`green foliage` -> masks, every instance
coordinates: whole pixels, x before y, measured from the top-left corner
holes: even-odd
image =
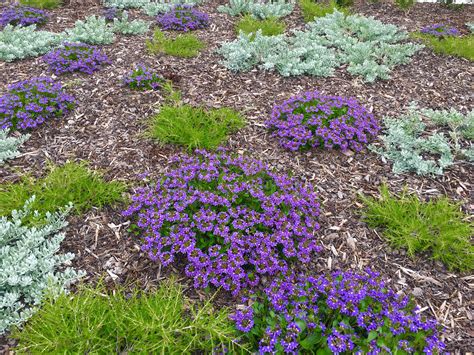
[[[182,145],[190,150],[198,148],[211,149],[215,149],[226,139],[229,134],[234,132],[244,126],[245,122],[243,117],[237,112],[229,108],[209,109],[205,109],[201,107],[194,107],[180,102],[180,95],[169,85],[165,85],[164,90],[170,92],[168,99],[169,104],[163,106],[158,113],[151,118],[148,131],[148,135],[162,143],[168,143]]]
[[[19,59],[23,59],[29,57],[35,57],[46,53],[60,44],[63,39],[64,38],[60,35],[46,31],[36,31],[36,25],[33,25],[24,27],[7,25],[0,33],[0,60],[10,62]]]
[[[431,252],[433,259],[442,261],[450,270],[470,271],[474,269],[474,246],[470,240],[474,233],[474,225],[467,221],[467,216],[462,213],[459,206],[451,202],[446,198],[441,198],[425,202],[420,201],[418,197],[409,194],[405,190],[398,198],[389,192],[388,187],[384,185],[381,189],[381,199],[366,197],[361,197],[367,206],[365,212],[365,220],[372,228],[383,228],[383,235],[394,247],[406,249],[411,257],[418,252],[427,251]]]
[[[174,39],[166,37],[162,30],[156,29],[152,40],[147,40],[146,45],[150,53],[154,54],[163,53],[178,57],[196,57],[201,49],[205,48],[205,44],[201,41],[193,34],[179,34]]]
[[[89,44],[94,45],[104,45],[113,43],[115,39],[114,33],[112,27],[107,24],[105,18],[93,15],[88,17],[87,17],[85,21],[81,20],[76,21],[74,28],[66,30],[67,36],[67,40],[70,42],[80,42]]]
[[[165,13],[169,11],[173,6],[178,5],[185,4],[194,5],[198,4],[202,2],[201,0],[156,0],[152,2],[151,1],[141,6],[142,11],[149,16],[155,16],[161,13]]]
[[[12,212],[10,218],[0,216],[0,334],[4,333],[13,325],[19,325],[29,318],[36,310],[42,299],[45,291],[49,289],[53,294],[61,290],[84,273],[74,271],[70,267],[62,268],[75,256],[71,253],[63,254],[57,254],[65,235],[57,232],[67,225],[65,218],[71,207],[60,213],[54,214],[46,213],[45,225],[40,228],[30,227],[22,225],[22,221],[29,218],[31,214],[31,207],[36,200],[32,197],[25,204],[22,210]],[[60,266],[62,271],[58,271]]]
[[[114,7],[120,9],[137,9],[141,8],[147,4],[150,3],[150,0],[105,0],[104,2],[104,6],[107,7]]]
[[[51,9],[56,8],[62,5],[62,0],[20,0],[19,2],[21,5],[33,7],[43,9]]]
[[[438,37],[427,34],[424,34],[416,32],[411,34],[411,37],[417,39],[421,39],[426,46],[432,49],[435,53],[455,56],[465,58],[471,61],[474,61],[474,34],[459,37],[457,36],[452,36]]]
[[[405,11],[409,9],[414,5],[415,1],[416,0],[395,0],[396,5],[401,9]]]
[[[470,150],[461,149],[461,139],[472,140],[474,135],[474,111],[464,115],[453,109],[449,111],[418,110],[417,106],[411,105],[406,114],[396,118],[387,117],[383,119],[387,132],[381,137],[383,144],[382,148],[372,145],[368,148],[378,153],[384,158],[393,162],[393,173],[415,172],[420,175],[436,174],[441,175],[444,169],[452,165],[457,155],[469,157]],[[438,132],[439,127],[448,129],[449,138],[445,136],[443,132]],[[428,124],[432,131],[427,131]]]
[[[368,82],[372,82],[378,79],[389,79],[389,73],[395,66],[408,63],[411,57],[421,46],[410,43],[396,43],[407,39],[407,34],[398,30],[397,26],[384,24],[377,20],[357,15],[346,16],[337,10],[335,12],[309,23],[306,31],[293,31],[294,35],[290,37],[283,35],[268,37],[262,36],[261,31],[251,36],[241,33],[234,42],[224,42],[217,52],[224,57],[222,64],[232,71],[248,71],[258,65],[263,69],[276,70],[283,76],[298,75],[329,76],[333,75],[335,68],[343,64],[347,64],[347,70],[353,75],[360,75]]]
[[[235,16],[243,14],[250,14],[256,19],[279,18],[289,15],[293,11],[294,7],[293,3],[282,0],[278,0],[264,3],[253,0],[230,0],[229,5],[222,5],[217,8],[219,12],[227,13],[232,16]]]
[[[469,29],[471,33],[474,33],[474,22],[470,22],[472,23],[466,23],[466,25]]]
[[[0,130],[0,165],[2,165],[6,160],[16,158],[19,154],[18,149],[20,145],[24,143],[29,137],[29,135],[21,135],[18,137],[8,137],[9,130]]]
[[[264,20],[260,20],[256,19],[250,15],[245,15],[236,25],[236,32],[238,33],[241,31],[246,34],[255,33],[260,29],[263,36],[270,36],[279,35],[285,32],[286,27],[284,22],[280,21],[275,18],[268,18]]]
[[[129,21],[129,19],[127,11],[123,11],[122,15],[120,19],[114,19],[113,24],[113,33],[120,33],[124,35],[137,35],[147,33],[151,24],[149,22],[141,20],[137,20]]]
[[[62,206],[73,203],[75,213],[81,213],[93,207],[100,208],[121,200],[126,187],[123,183],[115,181],[109,182],[104,181],[100,173],[90,170],[84,162],[78,163],[68,162],[61,166],[51,166],[48,174],[44,177],[36,180],[27,176],[17,183],[5,183],[0,188],[0,215],[9,215],[12,210],[21,208],[31,195],[38,196],[31,204],[31,209],[40,212],[35,216],[30,215],[27,222],[36,224],[41,222],[48,211],[55,211]]]
[[[328,2],[316,2],[313,0],[300,0],[299,3],[305,22],[309,22],[313,20],[318,17],[323,17],[334,12],[336,9],[348,15],[348,10],[341,6],[339,6],[336,0],[332,0]]]
[[[83,286],[73,298],[63,294],[55,300],[47,299],[40,310],[21,331],[15,331],[12,337],[20,341],[16,349],[21,353],[80,354],[107,354],[124,353],[145,354],[190,354],[194,353],[207,354],[218,352],[237,352],[245,349],[243,345],[237,343],[238,337],[229,319],[229,311],[225,308],[216,311],[209,301],[198,307],[184,295],[183,288],[174,279],[161,283],[157,290],[146,292],[135,289],[131,291],[120,289],[111,292],[101,284],[94,288]]]

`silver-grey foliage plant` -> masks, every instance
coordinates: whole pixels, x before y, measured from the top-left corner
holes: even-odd
[[[89,44],[94,45],[104,45],[114,43],[115,37],[112,27],[108,25],[104,17],[97,17],[93,15],[86,18],[85,21],[81,20],[76,21],[75,25],[72,29],[66,29],[67,39],[70,42],[80,42]]]
[[[253,0],[230,0],[228,5],[222,5],[218,7],[218,11],[234,16],[245,14],[250,14],[257,19],[266,19],[271,17],[276,18],[280,18],[288,15],[294,10],[294,3],[284,0],[280,0],[268,2],[261,2]]]
[[[128,14],[125,10],[120,19],[114,19],[113,25],[113,32],[118,33],[125,35],[137,35],[147,33],[151,24],[149,22],[141,20],[137,20],[129,21]]]
[[[29,135],[22,135],[18,137],[8,137],[8,130],[0,130],[0,165],[2,165],[6,160],[16,158],[19,154],[18,149],[20,145],[24,143],[29,137]]]
[[[248,36],[241,34],[234,42],[224,42],[218,51],[223,57],[223,65],[234,71],[247,71],[258,65],[263,69],[274,69],[284,76],[298,75],[331,76],[337,67],[346,64],[349,72],[354,75],[360,75],[368,82],[372,82],[378,79],[389,79],[390,72],[397,65],[408,63],[412,55],[423,46],[411,43],[399,43],[407,38],[407,33],[399,30],[396,26],[383,23],[377,20],[358,15],[347,16],[336,10],[333,13],[309,23],[305,31],[293,30],[293,36],[280,35],[266,40],[261,38],[261,34],[257,33],[253,42]],[[268,45],[271,41],[278,42],[274,47]]]
[[[64,254],[57,254],[61,243],[65,236],[60,230],[67,225],[65,218],[71,207],[70,206],[62,212],[54,214],[47,213],[45,226],[39,227],[34,227],[23,225],[22,220],[31,213],[30,208],[33,197],[26,202],[23,211],[13,211],[10,219],[5,216],[0,218],[0,335],[14,325],[18,326],[30,317],[41,302],[47,290],[53,293],[64,289],[71,283],[84,274],[69,267],[64,268],[74,256],[70,253]]]
[[[472,161],[474,150],[473,140],[474,110],[465,115],[453,109],[439,111],[418,109],[416,105],[412,104],[405,115],[395,118],[387,117],[383,119],[385,127],[385,134],[381,136],[382,146],[372,145],[368,148],[381,155],[385,159],[393,162],[392,171],[396,173],[414,172],[419,175],[441,175],[445,169],[453,164],[456,157],[465,158]],[[448,136],[437,130],[441,128],[447,129]],[[461,142],[465,147],[463,149]]]
[[[139,9],[143,11],[146,15],[151,16],[155,16],[161,13],[164,13],[168,11],[174,6],[180,4],[187,4],[194,5],[202,2],[202,0],[107,0],[103,2],[105,7],[114,7],[120,9]]]

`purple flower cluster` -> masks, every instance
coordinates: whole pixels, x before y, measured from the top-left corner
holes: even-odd
[[[124,79],[124,83],[133,89],[140,90],[152,90],[159,89],[164,81],[164,79],[144,66],[139,63]]]
[[[119,19],[121,16],[121,11],[120,11],[115,7],[111,7],[109,8],[105,8],[102,13],[102,15],[106,20],[111,22],[115,20],[113,19]]]
[[[78,71],[83,73],[90,74],[100,69],[102,65],[110,63],[108,57],[96,47],[81,43],[64,43],[62,47],[47,54],[42,58],[49,66],[50,70],[54,72],[57,75]]]
[[[350,148],[356,151],[361,151],[371,138],[377,134],[380,128],[373,115],[363,107],[359,105],[355,99],[335,96],[326,96],[316,92],[307,92],[300,96],[295,96],[274,107],[270,118],[266,123],[267,127],[273,131],[273,136],[278,137],[281,145],[286,148],[295,151],[299,149],[307,149],[313,147],[331,148],[338,147],[344,151]]]
[[[166,13],[157,17],[157,21],[161,28],[165,30],[188,31],[205,28],[209,25],[209,16],[206,14],[201,12],[196,9],[191,5],[184,4],[186,5],[177,5],[170,10]]]
[[[43,77],[39,77],[28,80],[19,82],[8,87],[8,93],[0,97],[0,128],[13,130],[18,129],[24,130],[30,128],[34,128],[42,124],[48,119],[55,117],[60,117],[68,113],[74,106],[74,98],[63,91],[61,84],[53,81],[51,78]]]
[[[0,15],[0,27],[3,27],[9,24],[15,26],[19,25],[22,26],[28,26],[34,24],[40,25],[45,23],[49,17],[45,11],[36,8],[19,6],[11,6],[13,7],[5,8]]]
[[[132,199],[132,204],[123,214],[134,217],[137,227],[142,231],[143,241],[142,250],[147,252],[152,260],[158,260],[165,266],[171,263],[179,256],[186,261],[186,275],[193,278],[195,288],[204,288],[209,285],[220,286],[236,295],[243,289],[256,286],[263,275],[273,275],[287,272],[289,262],[296,260],[301,263],[308,262],[313,254],[321,249],[316,243],[315,232],[319,227],[317,220],[319,213],[319,206],[314,188],[306,186],[294,179],[273,173],[261,162],[228,154],[225,150],[219,149],[217,154],[196,150],[194,155],[174,159],[175,168],[160,181],[155,188],[149,187],[141,188]]]
[[[312,352],[330,353],[365,354],[392,353],[396,351],[412,353],[422,351],[427,354],[434,354],[442,351],[445,347],[439,336],[436,321],[425,317],[417,312],[417,307],[412,306],[408,298],[399,295],[390,289],[377,273],[368,270],[366,274],[359,274],[351,272],[336,272],[329,276],[307,277],[290,274],[275,279],[264,292],[253,296],[253,303],[245,309],[237,311],[232,317],[236,323],[237,329],[244,332],[244,337],[262,354]]]
[[[421,29],[421,33],[432,35],[439,37],[444,36],[459,36],[460,34],[459,30],[454,27],[449,27],[448,25],[444,24],[432,24],[434,25],[427,26]]]

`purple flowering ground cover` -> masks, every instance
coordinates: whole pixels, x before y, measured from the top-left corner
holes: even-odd
[[[48,18],[47,13],[43,10],[31,7],[17,6],[13,6],[1,10],[0,17],[0,28],[7,26],[9,24],[15,26],[28,26],[34,24],[41,25],[47,22]]]
[[[142,64],[138,64],[132,71],[130,71],[124,79],[124,84],[133,89],[138,90],[155,90],[161,87],[165,80],[160,76],[156,73]]]
[[[182,31],[186,32],[205,28],[209,26],[209,16],[205,13],[201,12],[191,5],[177,5],[166,13],[157,17],[157,21],[160,27],[164,30],[169,30]]]
[[[422,28],[420,32],[424,34],[427,34],[432,35],[437,37],[446,36],[458,36],[460,35],[460,31],[456,28],[445,24],[439,23],[437,24],[433,24]]]

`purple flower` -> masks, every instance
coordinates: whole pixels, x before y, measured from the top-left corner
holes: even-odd
[[[127,84],[130,88],[138,90],[152,90],[159,89],[163,83],[164,79],[143,65],[139,64],[125,77],[124,82],[126,86]]]
[[[197,10],[191,5],[184,4],[186,5],[176,5],[170,10],[166,13],[157,17],[158,23],[162,29],[167,30],[185,31],[184,32],[205,28],[209,26],[209,17],[208,15]]]
[[[120,11],[115,7],[111,7],[109,8],[105,8],[102,13],[102,15],[106,20],[107,21],[112,21],[121,17],[121,11]]]
[[[13,7],[5,8],[0,15],[0,27],[3,27],[9,24],[15,26],[28,26],[34,24],[41,25],[47,22],[48,16],[46,12],[42,10],[36,8],[19,6],[11,6]]]
[[[348,149],[359,151],[376,135],[380,129],[379,125],[371,113],[357,103],[356,99],[333,96],[324,96],[317,92],[307,92],[300,96],[295,96],[274,107],[270,118],[266,123],[267,127],[273,131],[273,136],[278,138],[282,146],[293,151],[315,147],[328,148],[339,148],[344,151]]]
[[[459,30],[458,30],[454,27],[449,27],[448,25],[444,24],[434,24],[422,28],[421,33],[427,34],[439,37],[444,36],[459,36],[460,34]]]

